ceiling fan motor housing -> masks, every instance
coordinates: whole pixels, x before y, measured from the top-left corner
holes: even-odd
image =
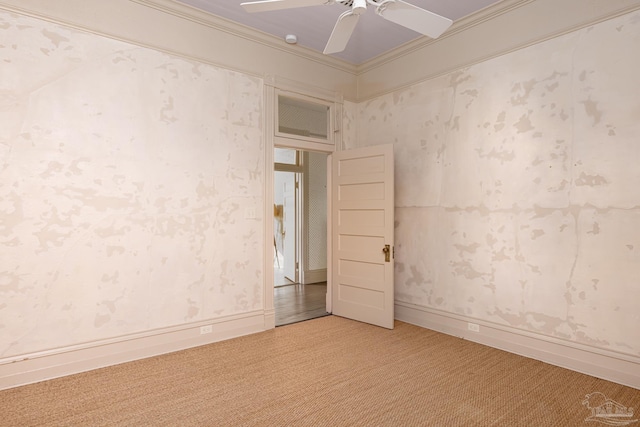
[[[352,7],[354,3],[357,3],[357,1],[351,0],[336,0],[336,2],[348,7]],[[374,5],[378,5],[386,2],[390,0],[367,0],[364,2]]]
[[[366,11],[366,6],[367,0],[346,0],[342,1],[338,0],[337,2],[343,5],[352,9],[352,13],[360,15]]]

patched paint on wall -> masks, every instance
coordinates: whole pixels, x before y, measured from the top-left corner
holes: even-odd
[[[361,103],[358,107],[356,146],[395,143],[396,166],[396,300],[636,356],[640,355],[640,224],[640,143],[640,86],[636,80],[640,62],[640,13],[635,12]]]
[[[345,147],[356,147],[358,142],[357,135],[358,106],[357,103],[349,101],[344,101],[343,105],[342,120],[341,128],[342,146]]]
[[[256,78],[14,14],[0,12],[0,24],[0,210],[0,357],[6,357],[262,309],[263,303],[262,253],[262,220],[245,219],[245,209],[260,211],[263,204],[262,80]]]

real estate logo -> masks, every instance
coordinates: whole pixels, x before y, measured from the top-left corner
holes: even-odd
[[[613,426],[625,426],[639,421],[638,418],[633,419],[634,411],[633,407],[627,407],[617,402],[607,398],[603,393],[598,392],[594,392],[586,395],[582,403],[585,406],[591,411],[591,415],[584,420],[590,422],[596,422]]]

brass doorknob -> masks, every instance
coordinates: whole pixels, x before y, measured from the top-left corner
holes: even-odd
[[[390,245],[385,245],[382,251],[385,255],[385,262],[390,262],[390,253],[391,255]]]

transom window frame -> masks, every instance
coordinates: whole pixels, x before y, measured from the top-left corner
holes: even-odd
[[[333,151],[333,148],[328,150],[326,146],[335,147],[337,130],[336,121],[336,117],[338,110],[337,103],[318,97],[311,96],[288,90],[278,88],[274,88],[273,105],[273,117],[275,122],[273,128],[274,146],[303,149],[311,151]],[[306,103],[327,107],[327,139],[317,137],[298,135],[279,131],[279,100],[281,96]]]

